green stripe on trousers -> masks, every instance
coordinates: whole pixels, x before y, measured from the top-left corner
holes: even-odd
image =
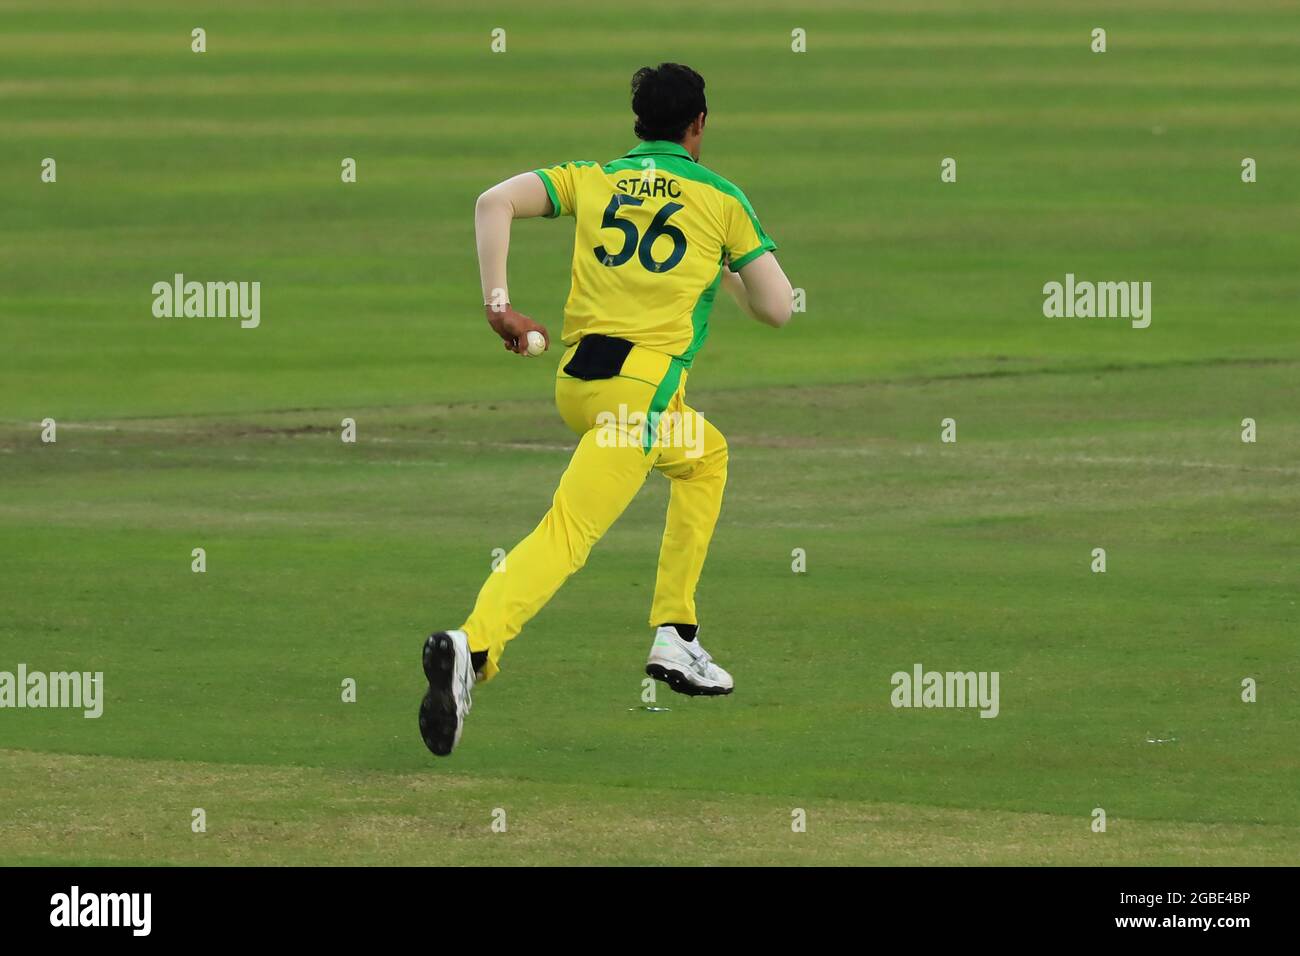
[[[668,369],[653,395],[648,412],[643,441],[643,453],[648,454],[653,444],[659,418],[665,410],[679,386],[684,365],[680,358],[672,356]]]

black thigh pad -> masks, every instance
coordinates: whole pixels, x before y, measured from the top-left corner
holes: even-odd
[[[581,339],[571,359],[564,367],[564,372],[573,377],[583,380],[598,380],[611,378],[619,374],[626,358],[633,346],[632,342],[620,338],[598,334],[588,334]]]

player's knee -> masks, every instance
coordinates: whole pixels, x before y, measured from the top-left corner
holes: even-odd
[[[561,501],[557,501],[548,516],[551,538],[558,543],[566,557],[571,572],[581,569],[585,564],[592,549],[601,536],[599,530],[593,527],[578,516]]]
[[[698,442],[693,448],[688,446],[685,456],[685,462],[678,462],[675,469],[667,472],[671,477],[693,480],[720,474],[725,475],[729,456],[727,444],[720,434],[714,429],[710,429],[708,433],[702,433]]]

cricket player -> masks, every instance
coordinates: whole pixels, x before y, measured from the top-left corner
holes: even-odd
[[[505,646],[586,561],[590,551],[628,505],[653,469],[669,479],[671,490],[649,622],[655,631],[645,672],[681,694],[731,694],[734,680],[700,645],[694,594],[719,512],[727,475],[728,450],[723,436],[686,404],[685,389],[690,369],[707,336],[710,309],[721,284],[754,319],[779,328],[791,318],[792,289],[750,204],[741,189],[699,163],[707,113],[703,77],[684,65],[667,63],[637,70],[631,84],[637,146],[611,163],[568,162],[517,175],[484,192],[476,203],[475,226],[486,319],[507,350],[527,357],[531,332],[550,348],[547,328],[513,308],[507,286],[507,256],[513,219],[570,216],[576,221],[571,286],[565,308],[562,341],[565,349],[556,374],[555,402],[564,421],[580,438],[546,515],[484,582],[472,611],[459,629],[434,633],[424,642],[423,665],[428,685],[418,716],[423,741],[435,755],[448,755],[459,742],[475,683],[496,676]]]

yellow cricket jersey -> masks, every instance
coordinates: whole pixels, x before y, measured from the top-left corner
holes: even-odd
[[[593,162],[569,162],[537,170],[551,200],[552,216],[573,215],[576,220],[571,289],[566,305],[562,340],[571,346],[588,333],[611,335],[679,358],[688,368],[708,334],[708,316],[721,279],[724,259],[734,272],[776,245],[765,233],[741,189],[697,163],[681,145],[661,140],[641,143],[623,157],[602,166]]]

